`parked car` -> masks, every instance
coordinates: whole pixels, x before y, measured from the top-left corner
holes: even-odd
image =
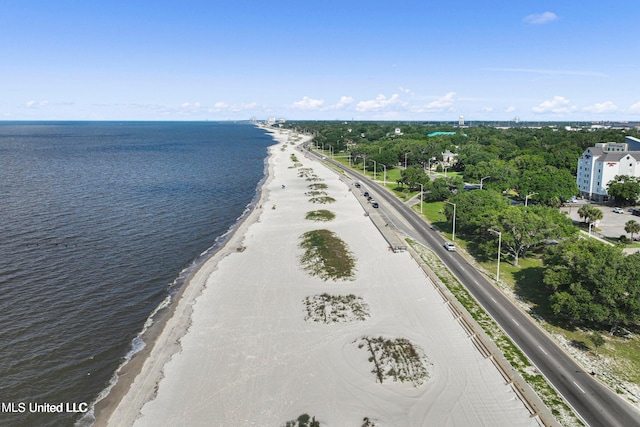
[[[451,242],[445,242],[443,246],[448,251],[456,251],[456,249],[455,244],[454,244]]]
[[[614,207],[613,210],[614,213],[622,214],[624,213],[623,209],[622,209],[619,207]]]

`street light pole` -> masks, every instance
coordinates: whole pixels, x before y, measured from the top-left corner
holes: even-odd
[[[483,181],[486,179],[490,178],[490,176],[486,176],[486,177],[481,178],[480,183],[480,190],[484,189],[483,188]]]
[[[456,204],[448,201],[445,202],[452,205],[453,205],[454,209],[453,214],[452,233],[452,241],[455,241],[455,233],[456,215]]]
[[[406,171],[407,165],[407,157],[409,153],[405,153],[404,158],[405,156],[405,160],[404,165]]]
[[[529,197],[539,194],[540,193],[535,192],[530,194],[525,197],[525,207],[529,206],[528,205],[528,201]]]
[[[494,233],[497,233],[499,238],[498,247],[497,260],[496,281],[498,282],[500,281],[499,276],[500,278],[500,270],[501,250],[501,238],[502,232],[495,230],[491,229],[487,230]]]
[[[383,185],[386,186],[386,165],[382,164],[381,165],[384,169],[383,181]]]
[[[423,184],[420,184],[421,188],[420,199],[420,212],[422,216],[423,210]]]
[[[374,178],[372,179],[376,180],[377,174],[377,162],[375,160],[371,160],[373,163],[374,161]]]

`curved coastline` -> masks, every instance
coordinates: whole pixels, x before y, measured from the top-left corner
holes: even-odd
[[[144,368],[154,353],[158,353],[153,365],[162,367],[180,348],[179,340],[188,330],[191,324],[191,307],[206,285],[206,278],[217,269],[218,261],[236,250],[232,246],[242,241],[245,231],[251,224],[259,219],[260,211],[257,207],[262,205],[268,196],[267,186],[273,178],[273,166],[270,160],[273,156],[272,150],[282,142],[286,142],[286,137],[271,129],[260,126],[274,139],[274,144],[268,147],[268,151],[264,161],[264,177],[257,183],[255,196],[233,225],[222,235],[217,238],[213,246],[204,251],[186,270],[190,270],[183,283],[175,288],[150,315],[142,330],[132,341],[132,347],[119,367],[115,372],[111,382],[92,404],[89,412],[75,423],[77,427],[94,426],[121,425],[111,419],[140,374],[146,375],[145,385],[151,381],[155,383],[151,393],[143,393],[139,390],[136,401],[140,403],[138,412],[147,401],[153,399],[157,385],[162,377],[162,369],[152,371]],[[163,334],[170,334],[172,341],[160,340]],[[169,288],[175,286],[183,270]],[[131,424],[136,416],[128,419]],[[153,379],[148,379],[153,374]]]

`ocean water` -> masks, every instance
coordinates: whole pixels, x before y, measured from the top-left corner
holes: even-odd
[[[0,425],[23,426],[73,426],[82,413],[66,412],[86,409],[109,384],[116,369],[142,344],[138,337],[151,313],[180,287],[185,276],[215,248],[225,234],[247,210],[264,175],[267,147],[275,142],[262,130],[248,124],[208,122],[193,123],[123,122],[0,122]],[[64,413],[51,412],[58,409],[62,402]]]

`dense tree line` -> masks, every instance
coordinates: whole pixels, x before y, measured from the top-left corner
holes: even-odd
[[[601,129],[594,131],[567,131],[562,126],[534,128],[517,127],[506,129],[483,126],[460,128],[449,125],[436,125],[411,122],[287,122],[284,126],[314,134],[314,144],[332,149],[334,153],[344,152],[350,154],[354,165],[375,161],[379,168],[382,164],[387,168],[411,166],[422,169],[442,163],[442,154],[447,150],[457,154],[458,161],[450,168],[462,173],[464,182],[479,183],[482,178],[489,177],[483,183],[488,189],[513,192],[523,198],[529,194],[535,202],[556,207],[578,193],[575,177],[578,157],[588,148],[600,142],[623,142],[626,135],[638,136],[638,132]],[[625,191],[620,193],[619,198],[628,197],[630,184],[640,197],[640,183],[632,182],[625,186]],[[428,183],[427,178],[419,182],[413,180],[411,186]],[[445,135],[427,136],[436,132],[449,132]],[[395,133],[395,129],[400,129],[400,134]]]
[[[314,134],[314,143],[352,154],[352,162],[368,162],[372,160],[389,168],[398,167],[402,169],[399,183],[417,191],[423,186],[427,201],[445,200],[444,213],[451,223],[455,203],[457,231],[481,239],[479,249],[489,254],[496,250],[497,239],[501,239],[503,253],[510,255],[514,266],[534,248],[544,246],[544,283],[549,289],[551,307],[557,315],[579,325],[615,328],[640,321],[640,253],[626,256],[620,248],[585,239],[576,238],[578,230],[567,216],[560,213],[556,207],[578,193],[575,178],[578,157],[588,148],[600,142],[623,142],[626,135],[639,136],[637,131],[598,130],[594,131],[568,131],[558,128],[523,128],[501,129],[480,126],[462,129],[447,125],[437,126],[412,123],[367,122],[297,122],[286,125]],[[609,192],[619,205],[633,204],[640,196],[640,180],[620,175],[610,184]],[[458,154],[458,162],[451,168],[462,173],[462,178],[456,177],[430,179],[424,168],[438,163],[446,149]],[[586,222],[593,223],[602,218],[602,210],[586,204],[578,213]],[[640,224],[632,220],[625,223],[625,231],[631,235],[640,234]],[[463,182],[478,183],[483,179],[483,190],[462,191]],[[507,198],[507,194],[521,200],[528,198],[529,205],[525,206]],[[451,134],[428,137],[434,131],[455,132]],[[395,133],[400,127],[402,134]]]

